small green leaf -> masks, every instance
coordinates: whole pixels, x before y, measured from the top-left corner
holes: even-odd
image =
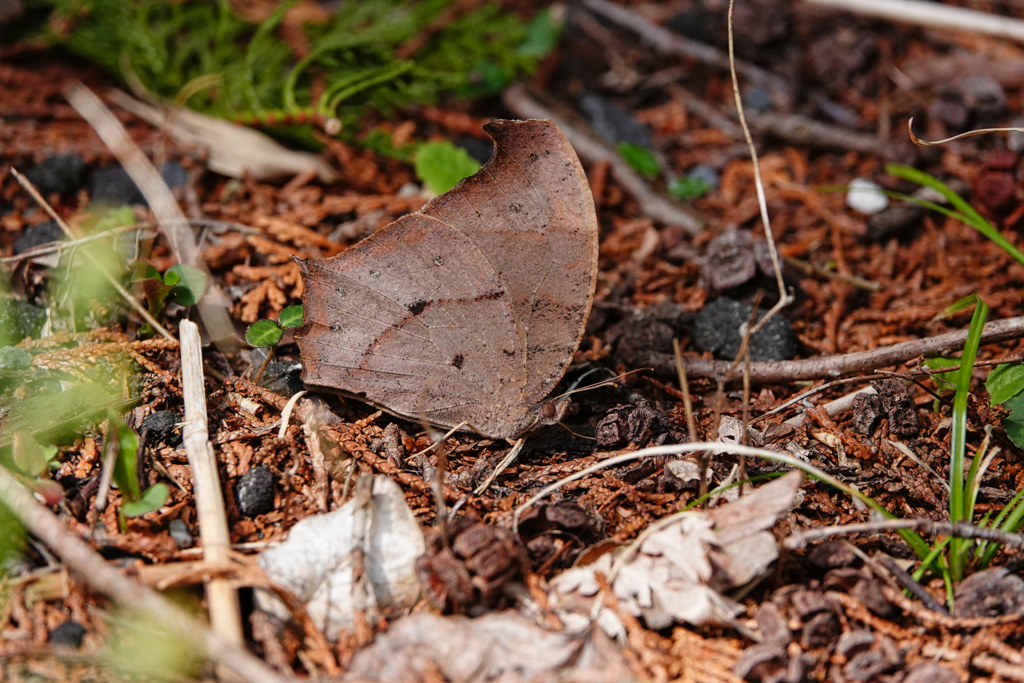
[[[661,168],[660,164],[652,151],[642,146],[625,142],[621,142],[616,146],[620,155],[632,168],[640,174],[647,177],[655,177],[661,172]]]
[[[1004,403],[1010,399],[1024,392],[1024,364],[1015,363],[1011,364],[1004,364],[996,366],[989,374],[985,384],[990,396],[991,403],[995,405]]]
[[[538,59],[545,57],[552,52],[559,40],[563,25],[553,16],[550,8],[545,8],[537,13],[527,26],[525,38],[516,50],[519,55],[523,57]]]
[[[246,333],[246,339],[250,346],[257,347],[264,347],[277,345],[283,335],[283,331],[276,322],[266,319],[261,319],[249,326]]]
[[[302,324],[303,316],[303,307],[301,304],[284,308],[279,315],[278,320],[278,324],[282,329],[298,327]]]
[[[416,152],[414,165],[417,176],[436,194],[441,194],[451,189],[460,181],[476,172],[480,165],[463,149],[448,141],[432,141],[419,145]]]
[[[96,234],[135,223],[135,217],[131,206],[126,205],[115,206],[95,204],[89,209],[95,213],[82,221],[82,227],[87,234]]]
[[[194,306],[202,296],[207,284],[207,276],[205,272],[193,266],[185,264],[178,264],[169,268],[165,276],[165,283],[172,273],[180,278],[170,295],[172,300],[183,306]]]
[[[1002,404],[1011,411],[1009,415],[1003,419],[1002,423],[1007,435],[1018,448],[1024,449],[1024,393],[1014,397]]]
[[[13,442],[13,458],[15,465],[20,472],[28,476],[40,476],[46,471],[50,460],[54,458],[57,451],[56,447],[42,447],[28,432],[15,432]]]
[[[164,285],[172,288],[179,284],[181,278],[178,273],[171,269],[170,269],[164,273],[163,281]]]
[[[930,369],[937,370],[961,365],[960,364],[960,358],[949,358],[940,356],[927,359],[921,364]]]
[[[146,490],[138,501],[123,503],[121,510],[123,515],[128,518],[137,517],[159,509],[163,506],[169,496],[169,489],[167,485],[163,483],[157,483]]]
[[[106,436],[107,441],[116,440],[117,446],[113,471],[113,479],[121,491],[123,499],[129,502],[139,501],[141,494],[138,476],[138,435],[126,425],[117,413],[111,410],[107,413],[108,425]]]
[[[668,186],[668,193],[674,198],[678,200],[686,200],[700,197],[706,194],[711,187],[705,180],[695,177],[680,177],[673,181]]]
[[[134,283],[150,279],[160,279],[159,272],[149,263],[142,261],[135,261],[128,265],[132,270],[131,282]]]

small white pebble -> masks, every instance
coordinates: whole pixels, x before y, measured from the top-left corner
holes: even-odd
[[[870,215],[881,211],[888,206],[889,200],[878,185],[869,180],[861,178],[857,178],[850,182],[847,197],[847,206],[861,213]]]

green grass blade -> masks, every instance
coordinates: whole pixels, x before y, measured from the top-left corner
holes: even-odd
[[[975,307],[955,383],[956,387],[953,404],[950,467],[950,521],[954,523],[961,521],[971,521],[973,514],[973,506],[969,504],[970,496],[965,499],[964,490],[965,481],[963,468],[966,445],[966,427],[967,409],[972,372],[988,310],[987,305],[976,295],[970,295],[947,309],[953,311],[961,310],[973,303]],[[965,566],[967,542],[963,539],[954,539],[950,545],[950,560],[954,580],[961,580]],[[976,473],[976,466],[972,464],[972,473]]]
[[[934,189],[944,196],[950,203],[964,215],[964,222],[977,230],[999,246],[1021,264],[1024,265],[1024,255],[1015,247],[990,223],[967,202],[951,189],[939,180],[926,173],[905,165],[895,164],[887,164],[887,171],[892,175]]]

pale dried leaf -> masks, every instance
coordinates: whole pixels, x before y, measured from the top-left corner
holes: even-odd
[[[472,619],[461,616],[443,616],[427,613],[418,613],[398,620],[385,632],[376,637],[373,644],[356,653],[342,682],[402,681],[407,682],[446,680],[452,683],[523,683],[537,681],[615,683],[637,680],[617,646],[597,629],[580,633],[546,631],[529,619],[513,612],[499,612]]]
[[[290,150],[259,131],[226,120],[210,117],[189,109],[179,109],[169,113],[166,107],[150,105],[135,99],[123,92],[114,90],[109,98],[123,108],[166,132],[181,143],[201,146],[207,149],[209,154],[207,165],[210,170],[229,177],[242,178],[247,174],[259,181],[292,176],[314,170],[322,181],[330,182],[336,179],[336,173],[322,158],[310,153]]]
[[[334,512],[307,517],[295,525],[284,543],[259,555],[259,563],[273,583],[289,591],[302,601],[314,622],[330,639],[334,639],[339,630],[351,625],[354,611],[352,564],[355,538],[362,537],[365,570],[367,579],[366,594],[359,596],[370,620],[375,622],[383,613],[411,608],[419,597],[421,588],[415,569],[415,562],[425,551],[424,537],[410,510],[398,485],[385,475],[374,476],[370,510],[358,515],[355,499]],[[257,600],[260,608],[287,619],[288,612],[267,592],[257,591]],[[367,527],[361,533],[355,528],[360,518]]]

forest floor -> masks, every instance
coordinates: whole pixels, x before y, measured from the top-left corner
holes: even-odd
[[[78,81],[99,95],[172,188],[240,340],[246,326],[302,302],[303,283],[294,257],[330,257],[429,201],[410,165],[328,137],[319,157],[337,177],[321,181],[315,168],[275,180],[226,177],[206,168],[210,155],[119,106],[113,78],[93,66],[37,45],[12,43],[0,50],[0,257],[27,336],[32,368],[3,375],[1,446],[17,460],[17,425],[44,445],[52,422],[93,412],[74,437],[62,441],[45,474],[60,490],[35,487],[67,528],[115,566],[205,614],[204,582],[226,574],[240,590],[247,647],[282,676],[347,676],[354,680],[502,680],[1024,681],[1024,588],[1014,536],[949,541],[920,577],[920,549],[882,524],[803,544],[782,540],[826,527],[880,521],[883,515],[849,493],[854,488],[896,518],[912,520],[926,549],[952,531],[927,524],[951,521],[950,458],[964,432],[967,464],[989,455],[967,523],[986,523],[1012,502],[1024,476],[1012,405],[995,405],[986,379],[998,360],[1017,361],[1024,352],[1024,265],[973,227],[953,217],[871,192],[880,212],[847,198],[855,178],[909,196],[920,187],[886,172],[890,162],[914,166],[954,188],[1013,245],[1021,248],[1024,216],[1021,133],[979,135],[932,148],[913,145],[906,126],[930,141],[978,128],[1022,124],[1024,49],[1018,42],[964,30],[928,29],[780,0],[739,1],[735,21],[741,81],[785,286],[794,298],[726,378],[752,304],[764,313],[780,299],[764,240],[751,160],[739,127],[725,55],[725,13],[714,2],[614,3],[590,0],[567,5],[562,40],[533,75],[492,98],[404,108],[371,122],[405,138],[451,140],[486,159],[491,145],[481,126],[492,119],[553,117],[574,144],[580,135],[597,142],[578,150],[596,206],[600,235],[596,296],[582,343],[559,390],[632,373],[574,397],[564,423],[529,434],[519,457],[480,495],[474,492],[509,451],[509,443],[460,432],[426,455],[439,433],[358,402],[310,390],[279,434],[284,404],[301,387],[298,348],[287,329],[259,386],[251,381],[264,356],[242,344],[216,346],[204,327],[206,406],[236,568],[218,575],[201,565],[192,472],[182,439],[182,363],[176,345],[143,340],[143,320],[115,297],[85,316],[96,328],[57,334],[37,316],[84,282],[55,287],[68,265],[39,247],[60,237],[50,218],[10,172],[29,172],[56,213],[78,230],[88,224],[98,170],[117,164],[115,156],[64,95]],[[326,635],[315,617],[283,628],[253,604],[257,553],[279,545],[299,521],[343,507],[359,492],[359,474],[386,475],[398,483],[412,516],[428,538],[419,576],[430,584],[410,615],[362,606],[345,626]],[[109,599],[35,535],[7,566],[0,611],[0,677],[7,681],[132,679],[110,663],[115,641],[147,628],[111,611]],[[513,513],[543,487],[608,459],[644,448],[718,439],[765,448],[812,466],[846,489],[808,477],[737,543],[679,530],[693,568],[657,564],[670,555],[647,554],[650,585],[633,592],[592,571],[593,592],[567,586],[566,571],[593,566],[687,506],[722,530],[740,487],[702,503],[701,492],[750,476],[743,495],[792,467],[723,448],[704,464],[699,453],[659,455],[584,474],[513,521]],[[110,490],[106,507],[95,504],[112,429],[83,393],[71,407],[57,404],[100,368],[118,373],[125,393],[103,401],[140,435],[142,488],[163,482],[171,491],[163,506],[135,518],[119,518],[123,489]],[[973,309],[945,310],[971,294],[988,304],[988,321],[1008,321],[985,338],[972,371],[965,432],[958,431],[951,383],[931,376],[925,357],[959,355]],[[143,257],[161,274],[178,261],[131,182],[108,199],[133,206]],[[546,636],[571,631],[570,593],[622,629],[587,628],[556,644],[528,630],[540,622]],[[769,558],[746,582],[723,578],[720,555],[731,550]],[[622,141],[650,150],[660,166],[644,177],[614,154]],[[170,304],[160,320],[174,337],[201,307]],[[57,154],[74,159],[68,183],[35,170]],[[1018,5],[963,1],[966,9],[1024,20]],[[681,346],[693,413],[688,416],[672,341]],[[26,428],[15,413],[29,403],[48,416]],[[707,192],[682,202],[668,198],[688,180]],[[253,503],[238,493],[247,486],[268,490],[271,498]],[[949,574],[954,546],[964,553],[962,575]],[[127,356],[143,364],[133,379],[121,371]],[[459,653],[426,644],[432,638],[460,643]],[[513,612],[534,624],[487,622]],[[752,539],[767,528],[773,535],[767,551]],[[438,503],[442,497],[452,518],[439,526]],[[693,607],[724,595],[719,611]],[[855,402],[828,403],[873,386]]]

